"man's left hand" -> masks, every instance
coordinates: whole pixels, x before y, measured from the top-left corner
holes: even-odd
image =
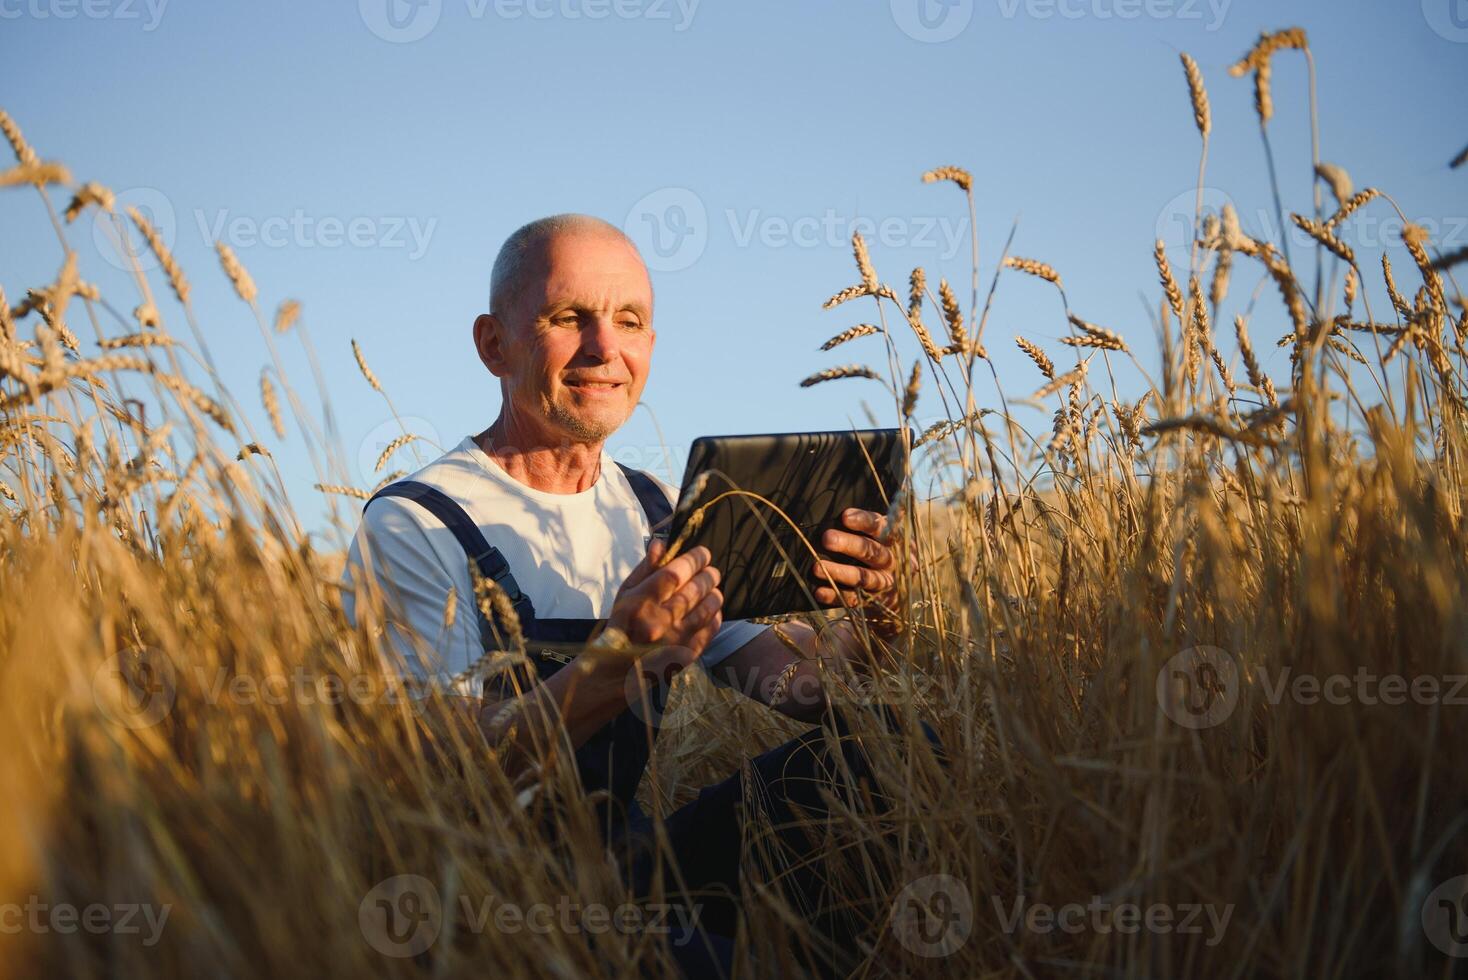
[[[849,507],[841,514],[841,524],[846,530],[832,528],[825,531],[820,542],[821,549],[832,555],[854,560],[850,562],[818,560],[813,568],[814,596],[823,605],[840,605],[850,608],[864,608],[878,632],[891,635],[900,628],[897,613],[899,607],[896,584],[896,551],[888,540],[887,517],[878,513]]]

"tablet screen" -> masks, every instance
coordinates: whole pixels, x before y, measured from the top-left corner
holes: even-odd
[[[709,549],[722,576],[725,621],[816,610],[811,573],[823,531],[840,525],[840,512],[852,506],[885,514],[902,481],[905,453],[900,429],[876,429],[755,435],[702,437],[694,442],[667,539],[679,543],[679,552],[701,545]]]

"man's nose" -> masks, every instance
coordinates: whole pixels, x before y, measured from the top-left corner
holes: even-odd
[[[600,362],[613,361],[619,350],[620,342],[614,317],[597,315],[590,318],[582,325],[581,348],[583,353],[596,359]]]

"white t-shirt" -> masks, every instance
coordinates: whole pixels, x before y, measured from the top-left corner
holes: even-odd
[[[521,591],[531,599],[537,618],[600,619],[609,615],[618,588],[644,556],[651,531],[645,514],[623,470],[603,451],[599,478],[588,490],[570,494],[547,493],[520,483],[484,453],[471,436],[457,446],[408,478],[435,487],[462,507],[491,545],[500,551]],[[464,670],[483,653],[467,555],[453,534],[421,504],[396,497],[384,497],[368,506],[351,545],[343,575],[345,613],[355,621],[353,582],[370,566],[400,622],[389,619],[389,642],[419,680],[446,681]],[[765,629],[759,624],[739,621],[724,623],[699,660],[712,668]],[[444,629],[445,606],[452,586],[457,607],[452,627]],[[673,503],[678,490],[654,477]]]

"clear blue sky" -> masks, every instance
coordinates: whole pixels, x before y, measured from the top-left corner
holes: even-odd
[[[952,162],[975,172],[984,278],[1016,218],[1015,252],[1055,264],[1077,312],[1151,349],[1148,310],[1159,296],[1150,255],[1153,239],[1185,240],[1199,150],[1176,53],[1190,51],[1205,70],[1216,121],[1208,185],[1237,202],[1247,230],[1261,234],[1271,209],[1249,82],[1225,74],[1262,29],[1305,26],[1319,61],[1323,153],[1364,185],[1382,186],[1450,248],[1468,244],[1468,173],[1445,167],[1468,137],[1468,4],[1463,0],[870,0],[345,0],[334,2],[149,0],[0,0],[0,99],[42,154],[150,209],[171,213],[173,246],[194,284],[194,306],[228,384],[267,432],[256,384],[269,356],[246,310],[232,295],[210,249],[214,236],[231,242],[259,285],[268,314],[281,298],[297,298],[321,354],[354,483],[370,487],[376,450],[393,434],[384,405],[355,372],[348,341],[355,336],[400,409],[449,445],[495,417],[499,390],[473,353],[468,327],[485,305],[489,264],[506,233],[545,213],[585,210],[627,227],[653,260],[659,342],[646,398],[675,454],[699,434],[846,427],[865,393],[882,406],[876,386],[854,381],[802,391],[797,380],[831,364],[881,357],[872,339],[826,355],[815,350],[824,338],[873,314],[868,304],[823,313],[820,302],[855,279],[848,243],[854,221],[865,220],[879,273],[903,293],[911,265],[968,283],[967,218],[957,189],[919,183],[922,170]],[[1049,287],[1016,275],[1006,278],[985,336],[1010,396],[1027,394],[1039,380],[1011,343],[1017,332],[1046,343],[1060,361],[1065,324]],[[0,194],[0,281],[13,299],[54,276],[60,257],[34,194]],[[1275,137],[1288,208],[1309,209],[1304,63],[1288,53],[1277,60]],[[303,515],[318,527],[324,512],[298,434],[281,444],[267,434]],[[130,310],[126,280],[103,259],[85,220],[71,231],[87,277]],[[640,411],[610,445],[619,458],[657,468],[650,417]],[[1287,360],[1270,345],[1284,321],[1268,302],[1255,330],[1280,374]],[[305,360],[291,341],[284,354],[297,385],[310,388]],[[1383,234],[1379,212],[1351,232],[1366,249]],[[162,312],[175,334],[187,331],[160,278]],[[1255,286],[1253,269],[1235,277],[1236,299]]]

